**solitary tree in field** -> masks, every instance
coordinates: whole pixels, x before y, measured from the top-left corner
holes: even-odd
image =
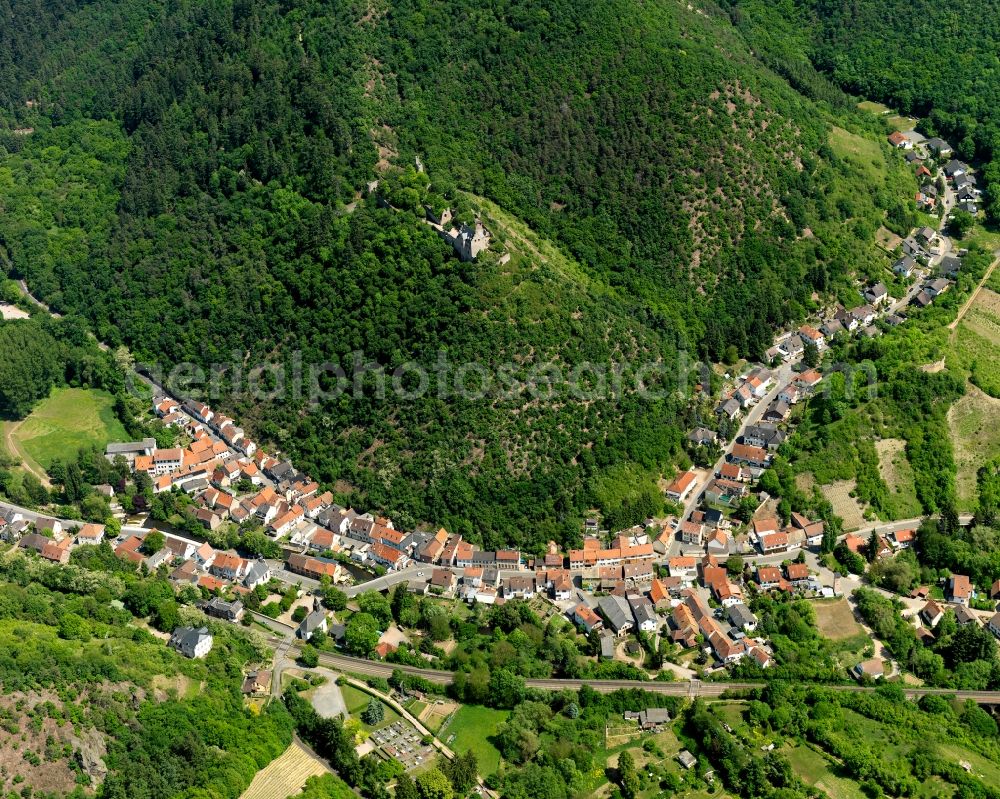
[[[384,718],[384,708],[382,704],[378,699],[372,698],[362,716],[364,722],[370,726],[374,726],[380,723]]]

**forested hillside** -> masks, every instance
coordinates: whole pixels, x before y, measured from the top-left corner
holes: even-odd
[[[901,167],[880,170],[829,147],[830,124],[861,130],[846,103],[816,105],[756,59],[725,12],[708,3],[688,10],[673,2],[510,0],[476,8],[446,0],[373,3],[274,2],[270,0],[38,2],[8,0],[0,33],[0,232],[5,268],[63,314],[80,315],[111,345],[125,344],[141,359],[170,363],[260,362],[350,363],[358,350],[391,370],[409,359],[432,366],[443,349],[452,363],[513,364],[524,374],[535,364],[673,362],[680,349],[713,358],[763,354],[777,326],[801,318],[821,294],[848,290],[848,277],[873,265],[872,234],[878,225],[906,226],[912,179]],[[350,502],[391,513],[403,523],[430,521],[485,540],[526,545],[575,536],[581,511],[597,504],[617,523],[629,523],[657,510],[656,476],[680,456],[680,399],[551,400],[511,397],[440,401],[433,386],[424,399],[336,400],[311,409],[285,397],[267,404],[231,396],[215,403],[239,414],[266,444],[285,449]],[[412,212],[385,210],[363,196],[367,182],[412,166],[419,155],[436,190],[482,208],[500,240],[492,253],[466,265]],[[513,258],[502,266],[496,256],[507,247]]]
[[[799,66],[808,61],[845,91],[889,104],[902,113],[925,118],[922,125],[928,135],[942,135],[954,144],[960,158],[990,162],[997,151],[1000,122],[1000,73],[996,58],[996,43],[1000,34],[1000,5],[994,0],[960,0],[944,4],[929,0],[810,0],[798,3],[769,3],[758,0],[731,0],[732,17],[755,46],[763,46],[780,62]],[[996,217],[996,192],[990,194],[990,213]],[[999,175],[995,169],[986,168],[986,177],[993,183]]]

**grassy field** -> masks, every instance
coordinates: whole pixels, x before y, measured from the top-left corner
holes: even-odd
[[[884,104],[869,100],[859,101],[857,105],[858,109],[872,114],[881,116],[889,113],[890,109]]]
[[[900,518],[911,518],[921,515],[922,509],[916,494],[913,470],[907,459],[904,451],[906,442],[901,439],[881,439],[875,444],[879,459],[879,471],[891,492]]]
[[[350,685],[341,685],[341,691],[349,714],[361,721],[361,715],[367,707],[372,697],[363,691]],[[362,722],[363,728],[369,731],[390,725],[401,718],[399,714],[383,702],[384,714],[383,721],[373,727]]]
[[[874,183],[882,184],[887,172],[885,158],[880,145],[877,141],[855,134],[837,126],[833,126],[829,138],[829,144],[834,153],[840,158],[852,160],[866,172],[869,179]]]
[[[285,752],[256,774],[248,789],[241,795],[240,799],[284,799],[298,793],[303,789],[308,778],[332,772],[317,758],[297,743],[293,743]]]
[[[14,449],[44,469],[48,468],[54,459],[68,460],[82,447],[93,446],[103,447],[110,441],[123,441],[127,439],[127,433],[114,413],[112,395],[100,390],[66,388],[54,390],[50,397],[38,404],[29,416],[10,430],[8,449]]]
[[[437,734],[448,718],[460,707],[454,703],[448,702],[446,703],[426,705],[424,709],[419,713],[412,711],[431,732]]]
[[[816,614],[817,628],[822,636],[835,641],[847,639],[864,633],[863,629],[856,621],[846,598],[842,598],[834,601],[817,601],[813,605]]]
[[[819,753],[805,745],[799,745],[782,751],[788,759],[794,772],[806,783],[822,790],[832,799],[864,799],[865,795],[861,790],[859,785],[851,780],[837,776],[832,769],[836,766]]]
[[[990,326],[997,324],[997,320],[991,318],[977,308],[979,299],[959,326],[946,359],[947,366],[964,374],[974,381],[977,386],[992,396],[1000,396],[1000,331],[990,332]]]
[[[953,405],[948,414],[948,422],[954,449],[957,469],[956,482],[959,509],[963,511],[973,511],[976,501],[976,472],[981,465],[991,458],[1000,456],[1000,426],[995,422],[1000,416],[1000,400],[991,397],[970,384],[965,396]]]
[[[913,118],[900,115],[895,113],[886,105],[868,100],[858,102],[858,109],[872,114],[884,118],[889,125],[895,130],[906,131],[914,129],[918,120]]]
[[[1000,293],[989,289],[983,289],[955,331],[946,358],[948,367],[964,374],[976,383],[967,386],[967,394],[950,409],[948,418],[957,466],[956,482],[960,510],[973,510],[976,502],[975,492],[976,470],[987,460],[1000,454],[1000,431],[996,424],[1000,408],[1000,352]]]
[[[953,744],[944,744],[939,747],[942,753],[949,759],[955,762],[967,761],[972,767],[972,773],[992,785],[1000,784],[1000,766],[990,760],[967,748]]]
[[[480,774],[492,774],[499,768],[500,754],[489,738],[495,734],[500,726],[509,717],[507,712],[479,706],[463,705],[455,714],[447,725],[442,728],[439,738],[455,752],[460,753],[470,750],[474,752],[478,759]]]

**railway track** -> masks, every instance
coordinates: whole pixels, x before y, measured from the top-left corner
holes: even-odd
[[[618,690],[640,689],[648,692],[671,696],[717,698],[728,692],[746,691],[763,687],[765,683],[737,682],[710,682],[697,680],[668,682],[629,680],[544,679],[529,679],[525,681],[527,688],[552,691],[577,690],[585,685],[599,692],[608,693]],[[452,680],[453,673],[404,665],[379,662],[338,654],[321,652],[318,659],[322,665],[342,671],[374,677],[389,678],[395,669],[440,685],[448,685]],[[1000,705],[1000,691],[975,691],[912,687],[906,686],[903,692],[911,699],[926,695],[946,695],[987,705]],[[824,684],[817,686],[839,691],[862,693],[874,691],[874,687],[846,684]],[[275,645],[282,643],[282,639],[272,638],[268,641]],[[296,650],[301,646],[296,641],[291,648]]]

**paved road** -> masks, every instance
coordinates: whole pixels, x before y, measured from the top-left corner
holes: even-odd
[[[747,427],[758,423],[771,403],[788,383],[794,373],[794,367],[801,362],[801,357],[784,363],[772,372],[774,383],[774,387],[747,412],[737,431],[733,435],[729,443],[724,449],[718,460],[710,468],[709,482],[725,463],[735,444],[743,435]],[[702,495],[706,486],[700,486],[685,503],[681,519],[687,519],[700,503]]]
[[[12,508],[21,514],[24,519],[32,523],[36,522],[38,518],[53,518],[52,516],[43,512],[29,509],[6,502],[0,502],[0,506],[8,508]],[[82,520],[64,519],[56,519],[62,524],[64,528],[74,527],[81,527],[86,523]]]

